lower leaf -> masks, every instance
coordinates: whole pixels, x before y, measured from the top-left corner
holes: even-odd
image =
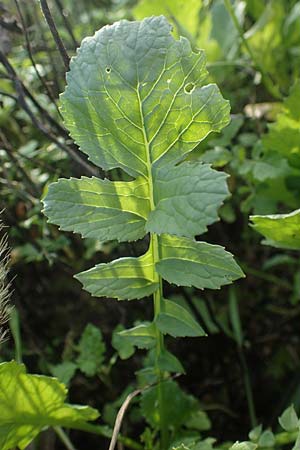
[[[38,375],[27,375],[24,365],[13,362],[0,364],[0,446],[1,450],[8,450],[17,447],[23,450],[45,427],[54,426],[59,426],[78,429],[83,428],[87,421],[94,420],[99,416],[98,411],[87,406],[72,405],[65,403],[67,392],[67,388],[55,378]]]

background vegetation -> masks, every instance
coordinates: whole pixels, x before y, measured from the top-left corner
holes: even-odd
[[[208,334],[208,338],[170,340],[169,347],[184,363],[186,372],[178,381],[183,390],[200,401],[202,410],[207,413],[200,429],[204,436],[213,436],[220,441],[245,439],[249,430],[257,424],[276,429],[278,415],[291,403],[300,409],[300,354],[299,350],[300,270],[298,254],[292,250],[282,250],[262,245],[261,236],[249,226],[249,214],[287,213],[299,207],[300,176],[300,2],[293,0],[201,1],[157,0],[53,0],[48,3],[59,33],[69,55],[73,55],[81,40],[103,26],[123,18],[138,19],[151,15],[164,14],[173,23],[175,36],[186,35],[194,46],[206,49],[211,82],[217,82],[225,98],[230,99],[232,116],[231,124],[219,135],[211,135],[197,149],[194,156],[228,173],[231,196],[220,210],[222,221],[212,226],[204,238],[209,242],[221,244],[234,254],[246,274],[246,278],[217,292],[201,292],[194,289],[167,287],[168,297],[188,306]],[[0,4],[0,207],[12,250],[10,274],[13,286],[12,300],[15,307],[11,322],[12,338],[1,347],[1,360],[24,360],[29,372],[55,375],[70,386],[70,402],[88,404],[100,410],[105,423],[111,426],[125,393],[133,389],[136,371],[142,366],[145,353],[137,352],[129,361],[126,354],[117,359],[117,335],[111,343],[111,336],[116,327],[129,326],[137,319],[152,317],[152,303],[144,299],[128,306],[123,302],[91,298],[71,276],[97,262],[106,262],[123,255],[140,255],[146,243],[139,241],[132,246],[101,243],[91,239],[82,240],[76,235],[59,231],[56,226],[48,224],[42,213],[40,200],[49,183],[60,177],[98,174],[98,170],[80,154],[64,128],[57,106],[59,93],[64,90],[66,67],[37,1],[3,0]],[[123,424],[124,433],[136,437],[145,429],[136,406],[131,409]],[[73,431],[70,436],[78,449],[94,448],[100,438]],[[35,447],[49,450],[62,448],[51,430],[42,435]]]

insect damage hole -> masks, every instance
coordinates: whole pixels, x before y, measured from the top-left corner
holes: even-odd
[[[195,84],[191,82],[189,83],[187,83],[184,87],[184,89],[185,93],[190,94],[191,94],[195,87]]]
[[[109,67],[106,67],[105,71],[107,71],[105,72],[109,74],[111,71],[111,67],[107,66]]]

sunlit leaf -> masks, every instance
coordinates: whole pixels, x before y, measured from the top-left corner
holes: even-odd
[[[25,367],[14,362],[0,364],[0,446],[1,450],[10,450],[17,446],[22,450],[45,428],[52,426],[58,426],[79,429],[83,428],[87,421],[94,420],[100,415],[95,409],[85,406],[71,405],[65,402],[67,395],[67,388],[55,378],[39,375],[32,375],[26,374]]]
[[[250,216],[253,228],[267,238],[267,240],[263,242],[274,247],[293,249],[300,249],[300,209],[287,214],[280,214],[261,216],[258,215],[254,216]]]

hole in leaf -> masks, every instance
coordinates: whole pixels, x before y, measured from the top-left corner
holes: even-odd
[[[193,90],[195,88],[195,84],[191,82],[191,83],[186,84],[184,88],[184,91],[188,94],[190,94]]]
[[[111,71],[111,68],[110,67],[106,67],[105,71],[106,69],[106,73],[108,73],[108,75]]]

